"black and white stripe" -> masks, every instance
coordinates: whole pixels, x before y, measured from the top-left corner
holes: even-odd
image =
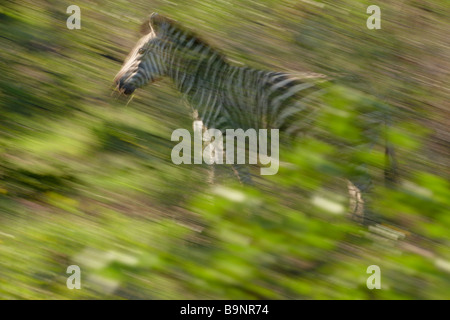
[[[227,129],[272,129],[277,128],[291,136],[299,135],[310,129],[320,105],[316,98],[321,92],[324,76],[316,74],[305,74],[295,77],[286,73],[258,70],[245,66],[236,66],[228,62],[224,56],[189,31],[170,19],[154,13],[145,25],[146,33],[131,52],[115,80],[119,90],[128,94],[150,82],[164,76],[172,79],[179,91],[183,93],[193,110],[196,120],[201,120],[205,127],[218,129],[223,132]],[[349,183],[350,193],[354,193],[354,211],[361,211],[360,191],[369,185],[366,178],[363,183]],[[362,180],[358,177],[352,181]],[[237,169],[239,174],[242,169]]]
[[[202,120],[206,127],[222,130],[236,128],[248,129],[279,128],[294,134],[304,128],[300,124],[302,119],[307,119],[315,109],[307,103],[310,94],[320,89],[313,80],[321,79],[321,75],[297,77],[284,73],[259,70],[247,67],[235,66],[229,63],[224,56],[189,31],[181,27],[173,21],[154,13],[150,18],[148,32],[134,48],[116,77],[117,87],[128,95],[136,89],[163,76],[170,77],[195,111],[199,120]]]

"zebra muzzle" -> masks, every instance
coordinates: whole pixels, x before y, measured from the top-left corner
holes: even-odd
[[[117,89],[120,93],[124,93],[125,95],[129,95],[133,93],[134,92],[136,88],[134,86],[124,83],[123,79],[118,81],[116,81],[117,85]]]
[[[133,93],[135,90],[135,88],[133,88],[125,86],[124,88],[123,86],[123,92],[125,95],[129,95]]]

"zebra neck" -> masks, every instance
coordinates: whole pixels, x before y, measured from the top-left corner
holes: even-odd
[[[179,91],[188,96],[195,95],[200,90],[215,91],[219,89],[223,82],[224,74],[230,67],[220,54],[214,51],[209,47],[200,46],[194,49],[186,50],[176,48],[171,56],[168,57],[168,75],[173,81]]]

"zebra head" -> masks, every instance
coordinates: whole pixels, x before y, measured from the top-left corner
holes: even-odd
[[[151,83],[155,81],[166,74],[166,70],[162,54],[163,41],[159,35],[161,27],[167,19],[153,12],[148,21],[144,23],[141,31],[145,34],[138,42],[126,59],[121,69],[116,76],[114,80],[118,90],[128,95],[132,93],[137,89],[145,85],[149,82]]]

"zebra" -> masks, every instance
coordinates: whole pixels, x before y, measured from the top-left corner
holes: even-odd
[[[318,98],[325,88],[326,77],[320,74],[306,73],[295,76],[282,72],[259,70],[246,66],[237,66],[229,62],[224,55],[209,45],[195,34],[171,19],[153,12],[143,26],[144,35],[132,50],[114,80],[118,90],[128,96],[136,90],[165,76],[172,79],[176,87],[183,95],[193,110],[194,120],[201,122],[205,128],[212,128],[220,130],[240,128],[245,130],[250,128],[257,129],[278,128],[289,137],[293,137],[305,134],[309,129],[319,108]],[[348,187],[351,197],[351,211],[359,217],[363,212],[363,200],[361,195],[368,187],[368,183],[355,183],[348,181]],[[241,182],[250,184],[251,178],[246,169],[238,165],[232,166]]]

